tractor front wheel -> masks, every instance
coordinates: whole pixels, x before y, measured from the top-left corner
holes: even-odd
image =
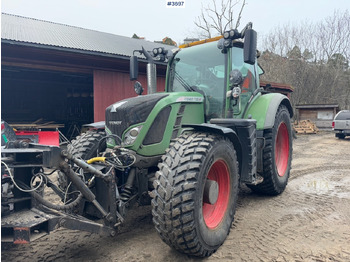
[[[235,150],[231,142],[224,137],[203,133],[192,133],[188,135],[183,135],[170,145],[159,167],[154,184],[155,188],[153,192],[152,209],[153,219],[156,229],[163,241],[181,252],[191,255],[202,257],[209,256],[220,247],[228,235],[234,216],[238,191],[238,167]]]
[[[104,130],[90,130],[75,138],[68,146],[67,151],[74,156],[81,159],[86,160],[97,156],[97,151],[101,152],[105,151],[106,147],[106,143],[103,139],[107,136]],[[59,171],[58,174],[58,182],[61,189],[65,191],[68,187],[70,182],[67,179],[66,175]],[[74,192],[74,189],[69,190]]]

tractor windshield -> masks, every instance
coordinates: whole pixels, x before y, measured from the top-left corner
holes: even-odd
[[[204,95],[206,102],[206,109],[207,119],[223,116],[223,112],[226,90],[224,81],[225,77],[225,60],[224,55],[217,47],[217,42],[212,42],[181,50],[175,57],[170,67],[168,89],[169,92],[181,92],[185,91],[192,92],[198,92]]]

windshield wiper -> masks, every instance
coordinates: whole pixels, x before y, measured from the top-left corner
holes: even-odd
[[[186,90],[186,91],[191,92],[197,91],[195,90],[187,83],[185,79],[183,79],[176,71],[175,73],[175,77]]]

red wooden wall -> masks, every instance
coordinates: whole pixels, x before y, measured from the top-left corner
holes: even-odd
[[[136,96],[133,86],[135,81],[130,81],[128,73],[98,70],[94,70],[93,76],[94,94],[94,121],[96,122],[105,120],[105,109],[110,105],[116,102],[127,98]],[[158,76],[157,83],[157,92],[164,91],[165,85],[165,77]],[[142,85],[145,90],[143,94],[147,94],[147,82],[146,75],[140,75],[138,80]]]

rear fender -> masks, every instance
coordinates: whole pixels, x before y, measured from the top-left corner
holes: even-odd
[[[279,106],[282,104],[286,106],[292,119],[293,115],[293,109],[291,105],[290,100],[284,95],[277,93],[271,93],[262,95],[255,99],[248,109],[244,117],[245,118],[249,118],[256,119],[257,123],[257,130],[260,130],[272,128],[274,125],[275,117]]]

